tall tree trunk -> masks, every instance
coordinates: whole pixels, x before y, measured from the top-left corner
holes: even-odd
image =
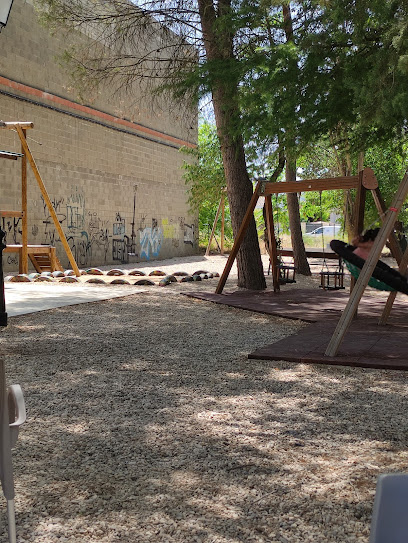
[[[311,270],[307,258],[301,228],[299,205],[298,196],[296,193],[289,193],[287,196],[287,201],[292,248],[293,248],[293,256],[297,272],[302,275],[311,276]],[[296,161],[291,161],[287,159],[285,172],[286,176],[286,181],[296,181]]]
[[[237,133],[240,115],[238,103],[238,81],[231,81],[231,73],[224,79],[217,74],[212,81],[212,94],[216,124],[221,147],[233,232],[236,237],[253,193],[253,187],[247,171],[243,140]],[[217,14],[226,14],[231,8],[231,0],[219,0],[216,12],[213,0],[198,0],[199,10],[208,64],[226,62],[226,66],[230,66],[234,60],[233,45],[233,36],[224,28],[217,31]],[[252,219],[237,257],[238,277],[238,286],[249,289],[260,290],[266,288],[255,220]]]
[[[311,276],[311,271],[308,262],[302,234],[300,216],[298,196],[294,192],[287,195],[287,203],[290,229],[291,233],[291,239],[294,261],[298,273],[302,275]],[[294,158],[295,142],[293,135],[293,130],[286,128],[289,135],[286,142],[286,181],[296,181],[296,158]],[[282,9],[286,41],[289,42],[293,41],[293,27],[290,6],[290,2],[282,5]],[[292,112],[295,116],[295,111]]]

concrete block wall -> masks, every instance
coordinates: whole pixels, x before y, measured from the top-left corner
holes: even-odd
[[[185,157],[179,150],[182,145],[192,146],[196,139],[196,129],[191,129],[196,115],[190,114],[192,121],[185,125],[165,111],[156,116],[135,118],[133,122],[117,117],[109,96],[98,95],[98,103],[81,104],[70,90],[69,79],[54,59],[62,44],[38,25],[31,1],[15,0],[8,24],[0,35],[0,119],[7,121],[32,121],[35,128],[27,131],[28,142],[65,234],[79,267],[127,263],[193,254],[197,252],[197,217],[190,215],[181,167]],[[29,244],[55,244],[58,256],[66,268],[69,264],[34,176],[28,167],[28,204]],[[0,210],[21,210],[21,161],[0,159]],[[6,218],[3,222],[8,244],[21,242],[21,220]],[[17,134],[9,130],[0,130],[0,149],[20,152],[20,143]],[[17,270],[17,255],[7,254],[4,258],[5,271]],[[22,28],[24,40],[20,41]]]

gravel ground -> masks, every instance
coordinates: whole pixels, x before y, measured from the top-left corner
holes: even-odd
[[[71,306],[13,318],[1,335],[9,382],[22,384],[29,414],[14,452],[18,542],[211,543],[367,542],[377,475],[384,472],[407,471],[407,394],[406,373],[249,360],[246,355],[257,347],[288,337],[307,324],[221,306],[179,295],[188,290],[215,290],[216,279],[198,283],[184,283],[108,301]],[[143,267],[193,271],[191,267],[221,272],[225,259],[213,256],[205,261],[186,259],[176,262],[152,264]],[[0,542],[7,542],[5,501],[0,506]],[[284,288],[315,286],[317,279],[300,279],[298,284]],[[226,285],[234,288],[234,277]]]

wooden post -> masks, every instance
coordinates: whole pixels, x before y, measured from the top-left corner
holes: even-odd
[[[15,130],[18,126],[19,127],[23,129],[30,129],[34,127],[34,124],[31,122],[5,122],[0,125],[0,129],[4,128],[5,129]]]
[[[56,249],[55,247],[51,247],[50,250],[50,263],[51,271],[54,271],[58,269],[57,264]]]
[[[353,219],[354,227],[354,236],[358,235],[363,231],[364,227],[364,216],[366,196],[366,190],[362,183],[363,177],[363,169],[359,173],[359,184],[357,190],[355,205],[354,210],[354,221]]]
[[[220,294],[222,293],[224,287],[241,244],[251,219],[252,219],[254,210],[258,201],[259,197],[259,193],[261,182],[258,182],[247,209],[243,220],[233,245],[231,252],[228,258],[227,262],[216,289],[215,293]]]
[[[387,321],[397,294],[397,291],[392,291],[389,295],[381,317],[379,321],[379,325],[383,325],[387,324]],[[405,274],[407,270],[408,264],[408,247],[407,247],[400,262],[399,267],[399,271],[401,274]]]
[[[222,206],[223,198],[222,196],[217,210],[216,215],[214,220],[212,229],[208,244],[206,251],[205,256],[209,256],[210,252],[210,248],[212,240],[214,236],[215,231],[218,220],[219,214]]]
[[[22,143],[21,145],[21,150],[23,155],[22,160],[21,176],[22,182],[21,186],[22,208],[22,246],[21,257],[19,263],[19,269],[20,273],[28,274],[28,216],[27,212],[28,208],[27,181],[27,157]],[[24,138],[26,138],[26,129],[20,128]]]
[[[221,199],[222,204],[221,215],[221,255],[224,255],[224,248],[225,228],[225,195],[223,192]]]
[[[394,231],[390,232],[389,242],[390,250],[392,255],[396,260],[399,265],[402,258],[402,250]],[[386,206],[379,188],[371,190],[371,193],[381,220],[383,222],[383,217],[386,212]]]
[[[66,253],[71,264],[73,270],[77,276],[81,276],[74,257],[73,256],[60,223],[57,216],[42,179],[30,150],[22,128],[17,125],[16,129],[21,141],[25,156],[27,157],[37,181],[43,197],[54,223],[55,227],[57,230]]]
[[[352,223],[353,221],[353,237],[357,237],[363,230],[364,226],[364,216],[366,196],[366,189],[363,185],[363,177],[364,173],[363,170],[360,170],[358,175],[359,181],[357,189],[356,197],[354,205]],[[356,281],[354,277],[351,277],[350,286],[350,292],[352,292],[354,288]]]
[[[360,152],[358,156],[358,172],[362,171],[364,168],[364,158],[365,160],[364,152]]]
[[[402,181],[394,198],[392,205],[388,210],[381,229],[376,238],[369,255],[360,273],[354,289],[353,289],[346,307],[343,312],[331,339],[326,350],[325,355],[331,357],[336,355],[339,347],[358,307],[359,302],[376,266],[382,250],[393,228],[399,212],[408,192],[408,171]]]
[[[265,198],[266,224],[268,238],[269,256],[272,268],[272,275],[274,292],[280,292],[279,277],[279,271],[277,250],[275,233],[274,232],[274,225],[272,203],[271,199],[271,195],[267,195]]]

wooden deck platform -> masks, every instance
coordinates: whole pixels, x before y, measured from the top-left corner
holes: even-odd
[[[251,359],[262,359],[274,361],[283,360],[302,363],[354,366],[369,368],[401,370],[408,371],[408,297],[402,296],[396,300],[387,326],[381,326],[377,324],[386,300],[386,295],[371,295],[367,293],[361,300],[358,315],[348,330],[337,355],[333,357],[326,357],[324,353],[349,296],[348,292],[342,291],[329,292],[315,289],[294,289],[282,291],[277,294],[270,292],[241,291],[219,295],[211,293],[188,293],[189,296],[234,307],[286,318],[303,320],[311,324],[298,333],[275,343],[261,347],[247,356]]]

